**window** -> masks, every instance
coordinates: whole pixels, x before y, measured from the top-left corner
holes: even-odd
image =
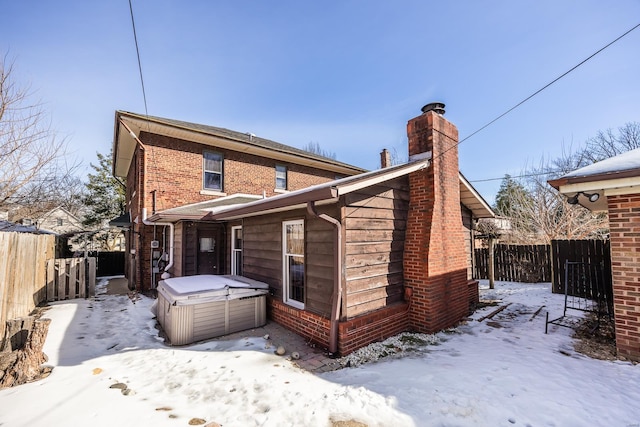
[[[281,190],[287,190],[287,167],[283,165],[276,165],[276,184],[275,188]]]
[[[210,253],[215,251],[215,238],[211,237],[202,237],[198,240],[200,240],[200,252],[205,252]]]
[[[209,152],[205,151],[203,154],[204,188],[207,189],[221,191],[223,190],[223,156],[219,153]]]
[[[232,246],[231,269],[231,275],[242,275],[242,226],[233,226],[232,229]]]
[[[57,226],[63,226],[63,218],[57,218]]]
[[[305,288],[304,283],[304,220],[295,220],[293,221],[283,221],[283,299],[285,303],[297,308],[304,309]]]

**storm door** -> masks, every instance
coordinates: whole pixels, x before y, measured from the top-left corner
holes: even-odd
[[[197,274],[220,274],[219,270],[221,242],[221,234],[219,229],[212,230],[208,229],[199,229],[197,243],[198,241],[197,254]]]

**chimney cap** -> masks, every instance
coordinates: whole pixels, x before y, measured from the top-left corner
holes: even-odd
[[[438,114],[443,115],[445,112],[445,104],[440,102],[434,102],[426,105],[422,107],[421,112],[425,113],[429,111],[433,111]]]

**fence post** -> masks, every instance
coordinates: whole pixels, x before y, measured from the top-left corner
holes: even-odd
[[[495,238],[489,238],[488,243],[488,267],[489,285],[490,289],[495,289],[495,265],[494,267],[495,261]]]

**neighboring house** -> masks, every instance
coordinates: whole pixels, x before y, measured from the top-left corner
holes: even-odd
[[[126,200],[131,220],[128,235],[130,286],[144,290],[154,288],[163,270],[174,276],[201,274],[238,274],[270,284],[269,315],[273,320],[330,349],[334,353],[347,354],[364,345],[406,330],[433,332],[457,323],[478,299],[477,282],[471,280],[473,225],[477,218],[494,216],[489,206],[458,171],[457,129],[437,112],[426,108],[423,114],[409,122],[409,164],[388,166],[371,172],[261,138],[224,129],[117,111],[114,144],[114,174],[127,180]]]
[[[63,236],[68,236],[83,231],[84,228],[80,219],[62,207],[57,207],[32,220],[34,224],[38,229],[48,231]]]
[[[595,212],[601,211],[608,212],[610,233],[616,343],[618,354],[634,361],[640,361],[640,149],[636,149],[579,169],[555,180],[550,180],[549,184],[568,197],[570,203],[579,204],[588,209]]]

